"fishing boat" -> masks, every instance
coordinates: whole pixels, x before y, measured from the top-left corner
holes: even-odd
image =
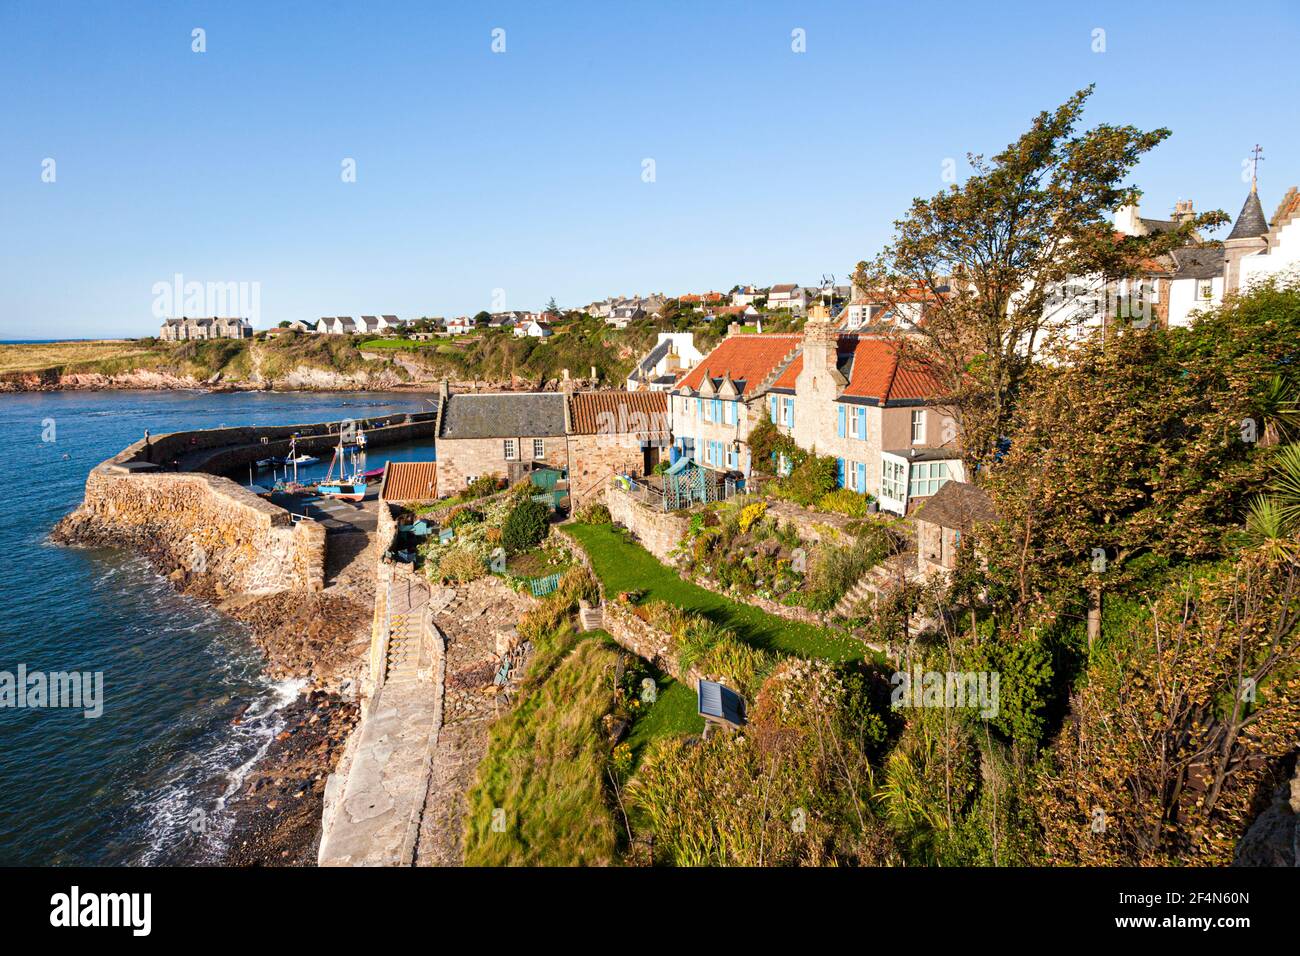
[[[305,454],[293,456],[285,456],[269,460],[274,464],[286,466],[294,466],[311,464],[319,461],[319,458]]]
[[[366,495],[367,484],[364,475],[364,452],[359,457],[355,448],[351,452],[351,465],[349,473],[349,449],[344,443],[344,436],[341,429],[339,443],[336,449],[325,478],[316,485],[317,493],[324,497],[356,502],[362,501]],[[338,466],[338,479],[334,479],[334,468]]]

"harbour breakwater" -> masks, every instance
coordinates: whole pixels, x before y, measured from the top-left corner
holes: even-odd
[[[223,475],[240,473],[254,460],[288,453],[290,435],[298,434],[297,450],[327,455],[335,448],[343,421],[307,425],[205,429],[142,438],[90,470],[81,505],[59,522],[50,536],[57,543],[125,548],[142,554],[178,589],[243,623],[265,655],[264,673],[297,688],[297,700],[283,708],[279,719],[284,726],[224,801],[225,857],[203,861],[261,865],[314,864],[325,784],[359,715],[359,693],[367,677],[375,580],[375,550],[383,541],[360,527],[331,530],[311,518],[294,515]],[[432,438],[437,427],[436,413],[416,413],[358,420],[372,446]]]

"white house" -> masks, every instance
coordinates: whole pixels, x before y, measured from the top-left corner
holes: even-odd
[[[534,317],[530,317],[527,321],[517,325],[512,329],[515,337],[529,337],[546,338],[552,335],[553,331],[549,324],[539,321]]]
[[[1300,191],[1293,185],[1283,198],[1262,238],[1265,244],[1263,248],[1242,256],[1239,261],[1239,287],[1244,289],[1256,282],[1272,277],[1286,275],[1300,275]]]
[[[453,335],[463,334],[469,332],[474,331],[475,327],[473,319],[468,316],[459,316],[447,320],[446,325],[446,330],[448,334]]]
[[[768,294],[766,306],[768,310],[785,309],[801,314],[807,308],[807,299],[806,290],[796,284],[780,284],[772,286]]]
[[[694,345],[693,333],[686,332],[659,333],[655,347],[635,365],[625,384],[626,391],[648,390],[653,391],[670,391],[678,378],[695,367],[704,356]]]
[[[733,306],[752,306],[756,300],[764,295],[764,291],[751,285],[747,285],[739,288],[732,292],[730,301]]]
[[[324,317],[317,323],[316,332],[320,334],[354,334],[357,330],[357,324],[352,317],[345,316],[343,317]]]

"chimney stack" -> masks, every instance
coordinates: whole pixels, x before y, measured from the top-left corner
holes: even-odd
[[[1192,199],[1177,201],[1174,209],[1173,218],[1176,222],[1181,223],[1195,217]]]

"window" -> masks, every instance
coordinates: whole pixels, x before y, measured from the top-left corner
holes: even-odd
[[[779,424],[793,427],[794,407],[794,398],[782,398],[779,405],[780,411],[780,417]]]
[[[925,441],[925,410],[913,410],[911,414],[911,440],[912,444],[923,444]]]
[[[532,454],[534,459],[543,459],[545,456],[545,440],[541,438],[533,438],[533,449]]]
[[[735,424],[737,419],[737,403],[733,401],[724,403],[723,410],[723,418],[724,424]]]
[[[1208,301],[1212,298],[1213,290],[1212,280],[1200,280],[1198,294],[1201,300]]]
[[[863,490],[860,484],[860,474],[859,469],[861,463],[850,461],[846,463],[846,484],[849,489],[856,492],[860,492]],[[856,414],[849,419],[851,423],[856,422]],[[857,437],[855,433],[852,437]]]
[[[949,462],[922,462],[913,464],[910,482],[910,498],[933,496],[938,490],[949,478]]]
[[[474,475],[466,475],[466,485],[467,487],[473,484],[477,480],[478,476]]]
[[[905,499],[906,467],[903,463],[889,459],[882,459],[881,497],[901,502]]]
[[[729,443],[726,448],[726,467],[730,469],[739,469],[739,451],[735,443]]]
[[[862,417],[859,414],[860,409],[854,408],[849,410],[848,421],[848,429],[849,437],[857,439],[861,439],[865,437],[860,430],[863,423]]]
[[[506,460],[514,460],[516,457],[516,441],[512,438],[503,440],[503,455]]]

